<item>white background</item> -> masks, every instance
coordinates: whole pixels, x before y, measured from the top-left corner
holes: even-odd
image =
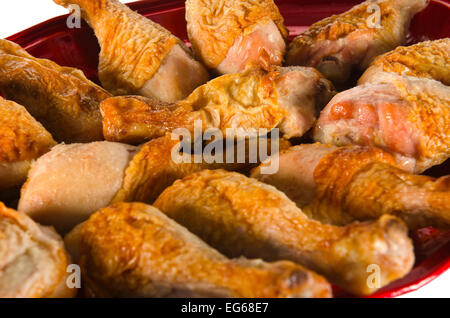
[[[14,34],[38,23],[53,17],[67,13],[65,9],[55,4],[50,0],[2,0],[0,3],[0,37],[3,38]],[[417,291],[407,294],[400,297],[450,297],[450,271],[447,271],[446,273]],[[121,1],[124,2],[132,2],[130,1]]]

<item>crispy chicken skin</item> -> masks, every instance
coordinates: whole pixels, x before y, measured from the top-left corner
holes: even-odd
[[[19,209],[41,223],[55,226],[60,233],[65,233],[81,222],[85,220],[95,211],[106,206],[112,202],[133,201],[152,203],[166,187],[170,186],[175,180],[183,178],[191,173],[206,169],[215,169],[219,168],[246,172],[258,165],[261,161],[252,164],[247,158],[244,163],[207,162],[205,157],[201,162],[196,162],[194,156],[185,154],[191,158],[180,162],[173,160],[172,154],[179,146],[179,140],[172,140],[169,135],[148,142],[140,148],[112,142],[99,142],[88,144],[59,145],[38,160],[31,169],[28,180],[22,189],[22,193],[19,203]],[[280,147],[288,148],[290,144],[280,140]],[[278,149],[270,150],[269,155]],[[268,147],[272,142],[268,141]]]
[[[412,174],[404,171],[398,167],[392,155],[380,149],[356,146],[336,147],[317,143],[297,146],[282,151],[277,158],[280,167],[276,174],[268,175],[260,174],[260,168],[255,169],[250,176],[273,186],[283,192],[301,208],[310,217],[323,223],[338,225],[345,225],[357,220],[361,221],[375,219],[385,214],[395,215],[403,220],[410,229],[415,229],[430,226],[443,229],[450,229],[450,179],[448,175],[437,179],[431,177]],[[266,165],[274,158],[269,158],[261,165]]]
[[[339,146],[352,144],[377,146],[389,151],[409,164],[414,172],[419,173],[433,166],[443,163],[450,156],[450,87],[432,79],[403,76],[384,72],[377,76],[377,82],[361,85],[336,95],[324,109],[320,115],[314,131],[314,139],[325,144],[329,143]]]
[[[242,173],[248,173],[252,168],[256,166],[249,158],[250,146],[248,140],[245,143],[246,158],[244,159],[244,163],[239,163],[237,159],[238,145],[233,145],[235,158],[229,163],[226,157],[226,147],[223,153],[224,157],[222,162],[213,162],[207,161],[207,158],[203,157],[201,162],[196,161],[193,155],[189,154],[183,154],[184,158],[182,162],[175,162],[173,159],[173,151],[179,143],[179,140],[173,139],[170,134],[150,141],[143,146],[127,167],[121,189],[115,195],[111,202],[131,202],[136,201],[149,203],[153,203],[162,192],[175,181],[183,178],[192,173],[207,169],[224,169],[232,171],[238,171]],[[267,139],[268,154],[278,152],[279,149],[286,149],[290,147],[290,143],[282,139],[278,140],[278,149],[271,149],[272,141]],[[261,147],[259,143],[253,151],[260,154]],[[256,161],[261,162],[260,157]],[[190,158],[186,161],[186,156]]]
[[[86,294],[91,297],[267,297],[331,297],[331,288],[324,278],[298,265],[288,261],[269,263],[259,260],[248,260],[243,258],[232,260],[227,258],[206,244],[186,229],[169,218],[152,206],[136,203],[120,203],[100,210],[91,216],[88,221],[76,228],[66,239],[67,245],[79,255]]]
[[[76,225],[87,219],[92,212],[109,204],[112,198],[121,187],[125,169],[137,151],[136,147],[122,144],[107,142],[93,142],[95,143],[83,144],[59,145],[55,147],[48,153],[39,158],[32,166],[27,181],[22,189],[18,207],[19,211],[27,214],[41,224],[54,226],[61,233],[67,233]]]
[[[32,161],[49,151],[56,143],[53,139],[50,133],[47,132],[44,127],[31,116],[24,107],[11,101],[8,101],[0,97],[0,190],[21,185],[26,179]]]
[[[288,65],[298,65],[311,66],[316,68],[337,86],[346,84],[354,72],[362,72],[368,67],[375,57],[391,50],[400,45],[404,44],[412,17],[428,5],[429,0],[368,0],[346,12],[342,14],[329,17],[314,24],[305,32],[294,39],[289,46],[286,59]],[[379,28],[372,26],[370,22],[376,22],[376,13],[374,5],[379,7],[380,19]]]
[[[193,58],[191,53],[182,41],[158,24],[138,14],[116,0],[54,0],[55,3],[65,6],[75,4],[81,7],[83,17],[94,30],[101,48],[99,68],[99,77],[104,87],[116,95],[135,94],[150,97],[167,102],[174,102],[188,96],[194,89],[208,80],[209,75],[203,66]]]
[[[0,93],[6,97],[24,106],[52,135],[58,142],[89,142],[103,139],[101,115],[99,109],[99,102],[111,96],[100,87],[88,80],[80,70],[60,66],[50,60],[34,58],[18,45],[12,42],[0,39]]]
[[[332,84],[325,79],[314,68],[302,67],[292,67],[290,68],[278,68],[269,72],[253,69],[240,73],[224,75],[217,78],[198,88],[187,98],[175,104],[160,103],[153,100],[134,96],[115,97],[105,100],[101,105],[101,110],[103,117],[103,132],[106,140],[133,143],[140,143],[146,140],[159,137],[178,128],[186,128],[190,133],[194,131],[194,121],[201,121],[203,131],[210,128],[219,128],[226,137],[228,128],[237,128],[247,132],[252,129],[265,128],[269,130],[276,127],[280,127],[280,132],[287,138],[301,136],[312,127],[318,112],[331,98],[335,94]]]
[[[402,221],[392,216],[386,215],[374,222],[356,223],[342,227],[322,224],[309,218],[291,201],[281,192],[271,186],[236,173],[232,173],[221,170],[204,170],[177,181],[171,187],[167,188],[153,205],[229,257],[244,255],[251,258],[260,257],[268,261],[286,259],[294,261],[320,273],[333,283],[354,294],[363,295],[373,293],[376,289],[367,284],[368,275],[367,268],[373,263],[381,267],[380,287],[407,274],[414,263],[413,245],[407,235],[407,229]]]
[[[187,0],[186,5],[186,15],[188,35],[195,53],[207,67],[221,74],[242,72],[246,67],[267,67],[271,65],[281,66],[286,47],[286,42],[288,35],[288,31],[284,25],[284,20],[273,0],[236,0],[232,1],[222,0]]]
[[[43,227],[32,221],[29,217],[14,210],[6,208],[0,201],[0,298],[21,298],[74,297],[77,289],[70,289],[66,283],[68,276],[66,269],[70,262],[70,256],[65,252],[62,239],[51,228]]]
[[[194,157],[189,154],[184,154],[191,159],[176,163],[173,159],[173,153],[180,141],[172,138],[170,134],[150,141],[144,145],[131,161],[124,173],[124,177],[121,188],[115,195],[111,202],[131,202],[136,201],[149,203],[153,203],[163,190],[172,184],[176,180],[181,179],[194,172],[206,169],[216,169],[220,168],[230,170],[249,170],[248,164],[230,163],[207,163],[204,159],[200,162],[195,162]]]
[[[401,46],[376,58],[360,79],[358,84],[362,84],[376,81],[376,77],[382,72],[386,72],[410,76],[433,79],[441,82],[446,85],[450,85],[450,38],[447,38],[434,41],[427,41],[406,47]]]

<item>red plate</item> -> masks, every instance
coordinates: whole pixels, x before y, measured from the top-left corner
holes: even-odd
[[[95,37],[91,29],[84,23],[81,29],[67,29],[66,24],[66,16],[61,16],[42,23],[8,38],[18,43],[28,50],[33,56],[50,59],[62,65],[76,67],[83,70],[90,79],[96,80],[99,48]],[[431,228],[425,228],[412,233],[415,244],[416,256],[416,264],[413,270],[404,278],[391,284],[370,297],[395,297],[415,290],[425,285],[446,271],[450,266],[450,232],[442,233]],[[361,1],[341,0],[328,1],[324,0],[278,0],[277,2],[292,36],[297,35],[314,22],[330,15],[343,12]],[[408,42],[412,43],[429,39],[436,39],[450,36],[450,4],[446,1],[432,0],[427,9],[417,15],[412,22]],[[159,23],[187,42],[185,22],[184,1],[180,0],[149,0],[130,4],[131,8]],[[432,169],[429,174],[439,176],[450,174],[450,165],[448,161],[443,165]],[[344,297],[348,296],[336,288],[334,295]]]

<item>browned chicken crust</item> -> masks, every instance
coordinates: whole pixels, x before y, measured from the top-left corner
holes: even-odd
[[[47,132],[44,127],[31,116],[24,107],[14,102],[5,100],[0,97],[0,189],[4,189],[22,184],[25,180],[32,161],[48,151],[56,144],[50,133]]]
[[[323,222],[337,224],[347,224],[355,220],[364,220],[377,218],[384,214],[393,214],[403,219],[411,229],[429,226],[450,228],[450,180],[448,176],[439,179],[411,174],[396,167],[393,158],[388,154],[380,150],[363,147],[351,146],[340,148],[324,156],[314,170],[314,179],[317,184],[317,191],[311,207],[312,217]]]
[[[152,203],[163,190],[177,180],[199,170],[220,168],[244,172],[248,172],[280,148],[290,148],[290,142],[279,139],[279,146],[272,140],[258,140],[256,145],[246,140],[244,145],[236,143],[229,145],[233,152],[234,158],[228,156],[229,152],[219,150],[210,156],[206,153],[200,160],[181,144],[178,139],[172,140],[170,134],[166,136],[153,140],[138,148],[133,146],[105,141],[81,144],[58,145],[35,162],[29,172],[27,181],[21,190],[21,195],[18,204],[19,211],[25,213],[41,224],[54,226],[59,233],[66,233],[85,220],[94,212],[114,202],[133,201]],[[246,152],[244,160],[238,161],[237,154],[240,149]],[[261,146],[268,144],[263,153]],[[260,155],[253,158],[251,153]]]
[[[80,70],[60,66],[50,60],[34,58],[18,45],[9,41],[0,39],[0,92],[8,99],[14,100],[25,107],[31,115],[41,122],[57,141],[72,142],[85,142],[103,139],[101,117],[99,106],[100,101],[111,96],[100,87],[88,80]]]
[[[154,207],[138,203],[120,203],[98,211],[66,238],[66,243],[78,251],[87,295],[93,297],[315,297],[329,297],[331,293],[330,285],[320,276],[298,265],[287,261],[272,263],[267,263],[260,260],[248,260],[244,259],[230,260],[207,245],[183,227],[167,217]]]
[[[184,128],[193,133],[195,121],[200,120],[203,131],[209,128],[219,128],[226,137],[228,128],[237,128],[245,130],[264,128],[269,130],[279,126],[282,134],[286,137],[297,137],[303,135],[312,125],[316,117],[316,113],[334,94],[334,89],[331,84],[312,68],[299,68],[277,68],[273,71],[269,72],[254,69],[242,73],[223,75],[199,87],[187,98],[175,104],[168,104],[141,97],[133,96],[116,97],[105,100],[101,105],[101,109],[103,117],[103,132],[106,140],[133,143],[139,143],[149,139],[159,137],[178,128]]]
[[[322,274],[332,282],[355,294],[364,295],[372,293],[378,288],[367,284],[368,274],[367,269],[372,263],[380,267],[380,288],[408,273],[414,262],[413,246],[407,234],[408,230],[402,221],[392,216],[386,215],[374,222],[356,223],[343,227],[322,224],[306,217],[299,208],[282,193],[270,186],[239,174],[218,170],[213,171],[205,170],[176,181],[171,187],[167,188],[153,205],[229,257],[244,255],[248,257],[260,257],[266,260],[288,259],[297,262]]]
[[[31,298],[60,297],[74,297],[77,290],[67,287],[66,282],[68,275],[66,270],[70,262],[70,258],[64,249],[62,240],[52,229],[43,227],[35,223],[28,216],[7,208],[0,201],[0,298]]]
[[[450,38],[446,38],[434,41],[426,41],[406,47],[401,46],[375,59],[360,79],[358,84],[366,83],[371,81],[372,77],[376,76],[378,72],[384,72],[395,73],[401,75],[405,75],[433,79],[439,81],[446,85],[450,85]]]
[[[34,159],[46,152],[56,144],[50,133],[47,132],[44,127],[31,116],[24,107],[12,101],[8,101],[0,97],[0,162],[13,162],[25,160]]]
[[[58,4],[66,7],[73,4],[81,6],[82,16],[94,30],[101,48],[99,66],[99,77],[104,87],[115,95],[140,94],[146,83],[158,73],[160,66],[167,62],[167,58],[176,46],[180,47],[178,58],[182,59],[186,58],[191,59],[191,53],[184,43],[160,25],[133,11],[128,7],[116,0],[53,0]],[[172,95],[163,97],[173,101],[186,97],[196,87],[207,81],[209,75],[198,62],[193,61],[191,66],[185,66],[194,72],[203,74],[191,74],[192,79],[186,78],[176,80]],[[183,76],[183,70],[173,70]],[[197,82],[191,82],[193,78],[198,78]],[[191,85],[182,85],[190,82]]]
[[[188,34],[194,51],[209,68],[214,69],[224,60],[231,47],[240,36],[247,35],[254,30],[255,25],[259,24],[263,25],[272,20],[276,25],[283,38],[287,41],[288,31],[284,24],[284,20],[273,0],[236,0],[232,1],[222,0],[188,0],[186,3],[186,15]]]
[[[311,25],[309,29],[294,39],[289,46],[286,59],[288,65],[303,65],[315,67],[336,85],[345,83],[355,70],[364,71],[376,56],[391,50],[397,46],[404,44],[409,28],[410,21],[415,14],[425,8],[430,0],[368,0],[341,14],[331,16]],[[369,22],[376,22],[372,5],[378,6],[380,15],[379,28]]]
[[[375,148],[355,146],[348,146],[338,148],[317,143],[300,145],[281,151],[277,159],[281,168],[273,175],[263,175],[260,171],[261,167],[270,163],[273,158],[269,158],[259,167],[252,171],[251,176],[261,181],[274,186],[279,190],[283,192],[301,208],[310,217],[323,223],[338,225],[346,225],[356,220],[361,221],[376,219],[385,214],[395,215],[405,221],[409,229],[414,229],[432,226],[443,229],[450,229],[450,189],[449,176],[442,177],[437,179],[431,177],[411,174],[399,168],[392,155],[382,150]]]
[[[194,172],[200,171],[206,169],[223,169],[242,172],[249,172],[251,168],[255,166],[255,163],[251,163],[248,157],[249,146],[247,140],[245,147],[247,157],[244,163],[237,163],[237,158],[231,163],[227,163],[226,158],[219,162],[206,162],[204,157],[201,162],[197,162],[192,154],[182,154],[190,159],[180,162],[175,162],[172,155],[174,150],[180,142],[178,139],[172,139],[170,134],[162,137],[152,140],[143,145],[140,150],[133,158],[125,171],[121,189],[116,194],[112,200],[112,203],[119,202],[131,202],[136,201],[140,202],[153,203],[162,192],[175,181],[183,178]],[[282,139],[279,142],[279,149],[285,149],[291,147],[289,142]],[[268,149],[270,154],[278,150],[273,149]],[[271,147],[271,141],[267,140],[267,146]],[[226,152],[222,155],[226,156]]]
[[[376,148],[356,146],[336,147],[317,143],[300,145],[281,151],[276,159],[281,167],[275,174],[269,175],[261,174],[260,169],[263,165],[268,165],[273,158],[269,158],[259,167],[252,171],[251,176],[261,181],[274,186],[279,190],[283,192],[301,208],[310,217],[323,223],[338,225],[346,225],[356,220],[361,221],[376,219],[385,214],[390,214],[399,217],[407,224],[409,229],[414,229],[432,226],[443,229],[450,229],[450,190],[449,175],[437,179],[427,176],[415,175],[400,169],[392,155],[382,150]]]
[[[310,209],[313,218],[327,223],[340,224],[347,224],[355,220],[375,219],[385,214],[393,214],[403,219],[410,229],[432,226],[440,228],[450,228],[450,180],[449,176],[436,179],[431,177],[415,175],[404,171],[396,167],[393,158],[388,154],[380,150],[364,147],[350,146],[340,148],[324,156],[314,170],[314,179],[317,185],[316,194]]]

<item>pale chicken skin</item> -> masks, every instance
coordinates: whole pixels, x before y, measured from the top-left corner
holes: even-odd
[[[56,143],[49,132],[38,122],[30,115],[24,107],[14,102],[5,100],[0,96],[0,190],[21,185],[25,181],[32,162],[51,149]]]
[[[25,215],[6,207],[0,201],[0,298],[67,298],[76,296],[77,289],[68,287],[66,283],[68,276],[67,267],[71,262],[71,258],[65,250],[62,239],[53,229],[41,226]]]
[[[99,104],[102,100],[112,96],[100,87],[86,78],[82,71],[68,67],[63,67],[49,60],[35,58],[18,45],[12,42],[0,39],[0,93],[6,98],[14,101],[24,106],[33,117],[40,121],[58,142],[86,142],[103,140],[102,129],[102,123]]]
[[[343,227],[322,224],[307,217],[298,207],[276,188],[240,174],[217,170],[204,170],[177,181],[165,190],[153,205],[230,258],[242,255],[249,257],[260,257],[269,261],[287,259],[303,265],[323,275],[331,282],[354,294],[365,295],[372,293],[378,288],[367,285],[367,267],[371,264],[377,264],[381,267],[380,288],[408,273],[414,262],[413,246],[407,234],[407,229],[404,223],[395,217],[386,215],[374,222],[356,223]]]
[[[28,179],[22,189],[18,207],[19,211],[28,215],[41,224],[54,226],[59,233],[67,233],[76,225],[87,219],[91,213],[100,208],[107,206],[115,194],[121,187],[125,169],[137,151],[136,147],[122,144],[106,142],[94,142],[96,143],[82,144],[60,145],[55,147],[48,153],[41,157],[33,164],[28,176]]]
[[[376,146],[395,154],[398,160],[403,160],[406,169],[419,173],[431,167],[443,163],[450,155],[450,87],[432,79],[403,76],[384,72],[377,76],[377,82],[361,85],[336,95],[324,109],[321,113],[314,129],[314,139],[325,144],[329,143],[339,146],[352,144]]]
[[[81,7],[83,17],[94,30],[101,48],[99,67],[99,78],[105,88],[116,95],[135,94],[149,97],[166,102],[174,102],[188,96],[194,89],[207,81],[210,76],[205,68],[197,61],[193,57],[191,53],[181,40],[171,34],[168,30],[133,11],[125,5],[116,0],[54,0],[55,3],[65,6],[76,5]]]
[[[278,297],[331,297],[331,287],[324,278],[298,265],[288,261],[268,263],[261,260],[229,259],[203,242],[197,237],[153,207],[139,203],[119,203],[98,211],[66,237],[66,244],[73,253],[79,257],[78,261],[81,266],[86,296],[91,297],[248,297],[254,298],[261,297],[273,298]]]
[[[112,202],[133,201],[152,203],[164,189],[171,185],[175,180],[183,178],[192,173],[205,169],[214,169],[218,168],[246,172],[258,165],[264,158],[252,164],[247,158],[245,163],[207,162],[205,158],[198,163],[191,154],[184,154],[184,160],[179,162],[174,160],[173,152],[180,148],[180,140],[172,140],[171,136],[167,135],[149,142],[139,148],[123,144],[108,142],[99,142],[88,144],[59,145],[35,162],[29,174],[27,182],[22,189],[19,204],[19,210],[27,214],[42,224],[53,225],[61,233],[66,233],[78,224],[85,220],[98,209],[105,207]],[[289,144],[285,142],[280,142],[280,147],[288,148]],[[279,150],[270,149],[268,155]],[[247,147],[246,152],[251,148]]]
[[[450,85],[450,38],[431,41],[426,41],[405,47],[401,46],[376,58],[358,81],[359,85],[372,82],[376,82],[379,74],[385,72],[416,77],[433,79],[441,82],[446,85]]]
[[[446,230],[450,228],[450,177],[446,176],[437,179],[431,177],[411,174],[399,168],[393,156],[386,152],[375,148],[355,146],[338,147],[316,143],[296,146],[282,151],[276,159],[279,163],[279,170],[273,175],[261,174],[261,166],[268,165],[273,158],[269,158],[259,167],[252,171],[250,176],[273,186],[283,192],[301,208],[310,217],[323,223],[338,225],[345,225],[357,220],[361,221],[376,219],[385,214],[395,215],[403,220],[411,230],[430,226]]]
[[[135,96],[116,97],[105,100],[101,105],[101,109],[103,117],[103,132],[106,140],[130,143],[141,143],[150,139],[162,136],[178,128],[184,128],[192,134],[196,120],[200,122],[202,131],[212,128],[218,129],[227,137],[231,128],[231,134],[247,133],[261,128],[269,130],[278,127],[285,138],[297,137],[301,136],[312,127],[319,111],[334,95],[334,87],[321,74],[312,68],[302,67],[292,67],[290,68],[276,68],[269,72],[253,69],[240,73],[223,75],[198,88],[187,98],[175,104],[169,104],[159,103],[153,100]]]
[[[301,65],[315,67],[338,87],[345,86],[353,75],[366,69],[375,57],[405,43],[411,19],[418,12],[425,8],[430,0],[368,0],[344,13],[332,16],[313,24],[309,29],[294,39],[289,46],[286,58],[287,65]]]
[[[207,67],[220,74],[236,73],[244,70],[248,67],[260,67],[267,68],[272,65],[281,66],[286,47],[286,42],[288,35],[288,31],[284,25],[284,20],[273,0],[260,0],[256,1],[244,0],[227,1],[223,0],[187,0],[186,5],[186,15],[188,35],[195,53]]]

